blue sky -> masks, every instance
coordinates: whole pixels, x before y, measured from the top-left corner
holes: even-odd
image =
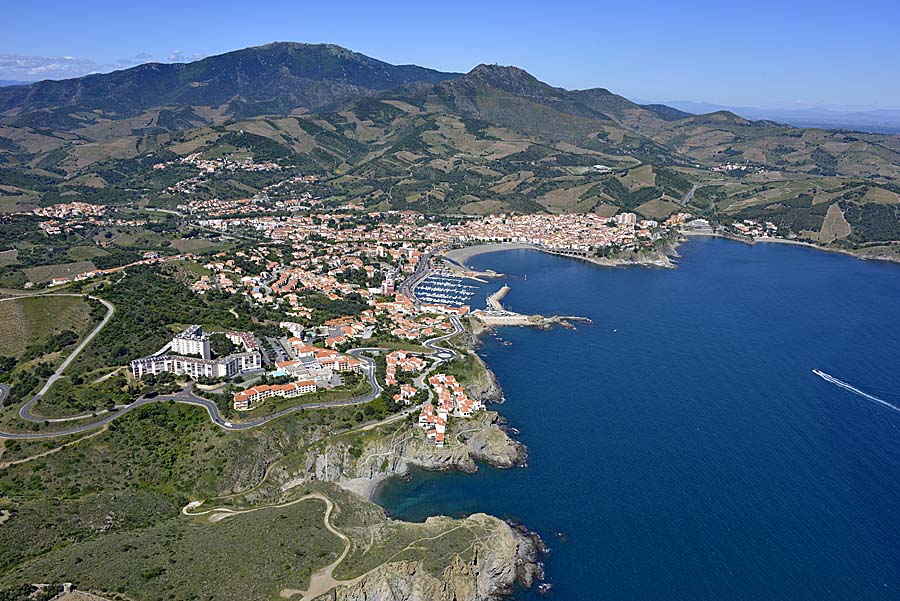
[[[441,2],[258,1],[233,4],[224,1],[158,0],[152,3],[71,0],[64,2],[9,2],[3,7],[3,35],[0,39],[0,79],[30,80],[76,76],[95,71],[107,71],[149,61],[182,61],[273,41],[332,42],[392,63],[413,63],[443,70],[466,71],[482,61],[518,65],[550,84],[571,88],[604,87],[627,96],[648,100],[690,100],[753,106],[806,105],[900,108],[900,2],[883,0],[833,1],[759,1],[751,3],[702,1],[590,2],[585,0]]]

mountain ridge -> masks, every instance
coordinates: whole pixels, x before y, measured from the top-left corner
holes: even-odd
[[[27,85],[0,88],[0,113],[13,118],[37,111],[103,111],[114,117],[130,117],[150,108],[168,106],[213,106],[228,105],[236,116],[281,112],[286,113],[298,108],[316,109],[416,81],[435,83],[458,75],[412,65],[393,65],[333,44],[306,44],[290,42],[274,42],[269,44],[237,50],[187,63],[145,63],[128,69],[63,80],[46,80]]]

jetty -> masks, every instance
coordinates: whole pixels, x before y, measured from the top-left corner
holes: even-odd
[[[511,289],[508,285],[505,285],[493,294],[488,297],[487,302],[490,307],[496,311],[503,311],[504,308],[501,302]]]
[[[473,311],[472,316],[487,326],[527,326],[538,327],[547,329],[556,324],[566,328],[573,329],[572,322],[584,323],[589,324],[593,321],[586,317],[553,315],[551,318],[540,315],[529,315],[518,313],[505,309],[501,301],[508,294],[511,289],[509,285],[505,285],[487,298],[487,309]]]

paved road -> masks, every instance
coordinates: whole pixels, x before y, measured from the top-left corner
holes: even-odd
[[[451,315],[450,320],[455,330],[448,334],[422,342],[424,346],[432,351],[431,355],[435,357],[440,361],[446,361],[451,360],[456,357],[457,352],[453,349],[440,346],[439,343],[461,333],[463,329],[458,317]]]
[[[419,261],[414,272],[400,284],[399,292],[416,302],[414,291],[415,286],[430,273],[430,261],[433,253],[428,253],[419,259]]]
[[[379,396],[383,390],[377,380],[374,360],[362,353],[383,350],[377,347],[365,347],[350,350],[346,353],[355,357],[365,364],[365,371],[371,390],[363,395],[339,401],[325,401],[296,405],[258,419],[246,422],[231,423],[222,416],[214,402],[196,395],[188,388],[174,395],[162,395],[150,398],[142,397],[114,412],[108,413],[98,420],[53,432],[8,433],[0,431],[0,439],[26,440],[31,439],[47,439],[85,432],[106,425],[121,416],[143,405],[164,401],[170,401],[203,407],[217,426],[230,431],[240,431],[258,427],[284,416],[298,411],[358,405],[370,402]],[[424,342],[423,345],[430,349],[439,362],[448,360],[456,356],[456,351],[442,347],[438,343],[460,333],[463,329],[457,317],[451,316],[451,322],[454,327],[454,332]],[[47,420],[35,418],[25,409],[34,403],[49,386],[45,386],[40,393],[23,407],[24,413],[29,421],[43,422]],[[73,420],[91,416],[79,416],[74,418],[58,418],[62,420]],[[80,352],[84,344],[75,350]],[[94,329],[91,337],[99,330]]]
[[[10,389],[9,385],[4,384],[0,384],[0,407],[2,407],[4,399],[8,396]]]
[[[692,199],[694,194],[698,188],[698,184],[693,184],[690,190],[685,194],[680,203],[682,207],[685,207],[688,203]]]
[[[115,312],[115,308],[109,301],[91,296],[87,297],[100,302],[107,308],[107,313],[99,325],[92,330],[63,362],[51,376],[37,394],[20,408],[19,414],[22,419],[32,422],[55,421],[69,421],[91,417],[91,414],[67,418],[47,419],[34,416],[30,412],[32,407],[50,388],[62,376],[64,371],[93,339],[107,324]],[[60,294],[42,295],[38,294],[32,296],[67,296],[82,297],[86,295],[74,294]]]

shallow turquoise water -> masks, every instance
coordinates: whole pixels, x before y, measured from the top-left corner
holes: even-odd
[[[412,482],[389,481],[377,498],[394,516],[417,521],[434,514],[457,515],[480,511],[517,519],[538,530],[552,549],[547,564],[554,599],[677,600],[900,599],[900,413],[820,379],[810,372],[815,367],[900,407],[900,266],[862,261],[807,249],[771,244],[751,247],[722,240],[694,240],[682,247],[678,270],[608,269],[532,251],[509,251],[475,257],[470,264],[507,273],[512,290],[503,302],[516,311],[586,315],[595,321],[574,331],[507,328],[498,331],[509,347],[488,335],[481,353],[501,383],[508,401],[500,408],[529,450],[529,467],[504,471],[483,467],[477,475],[413,473]],[[503,279],[486,287],[479,298],[503,285]]]

